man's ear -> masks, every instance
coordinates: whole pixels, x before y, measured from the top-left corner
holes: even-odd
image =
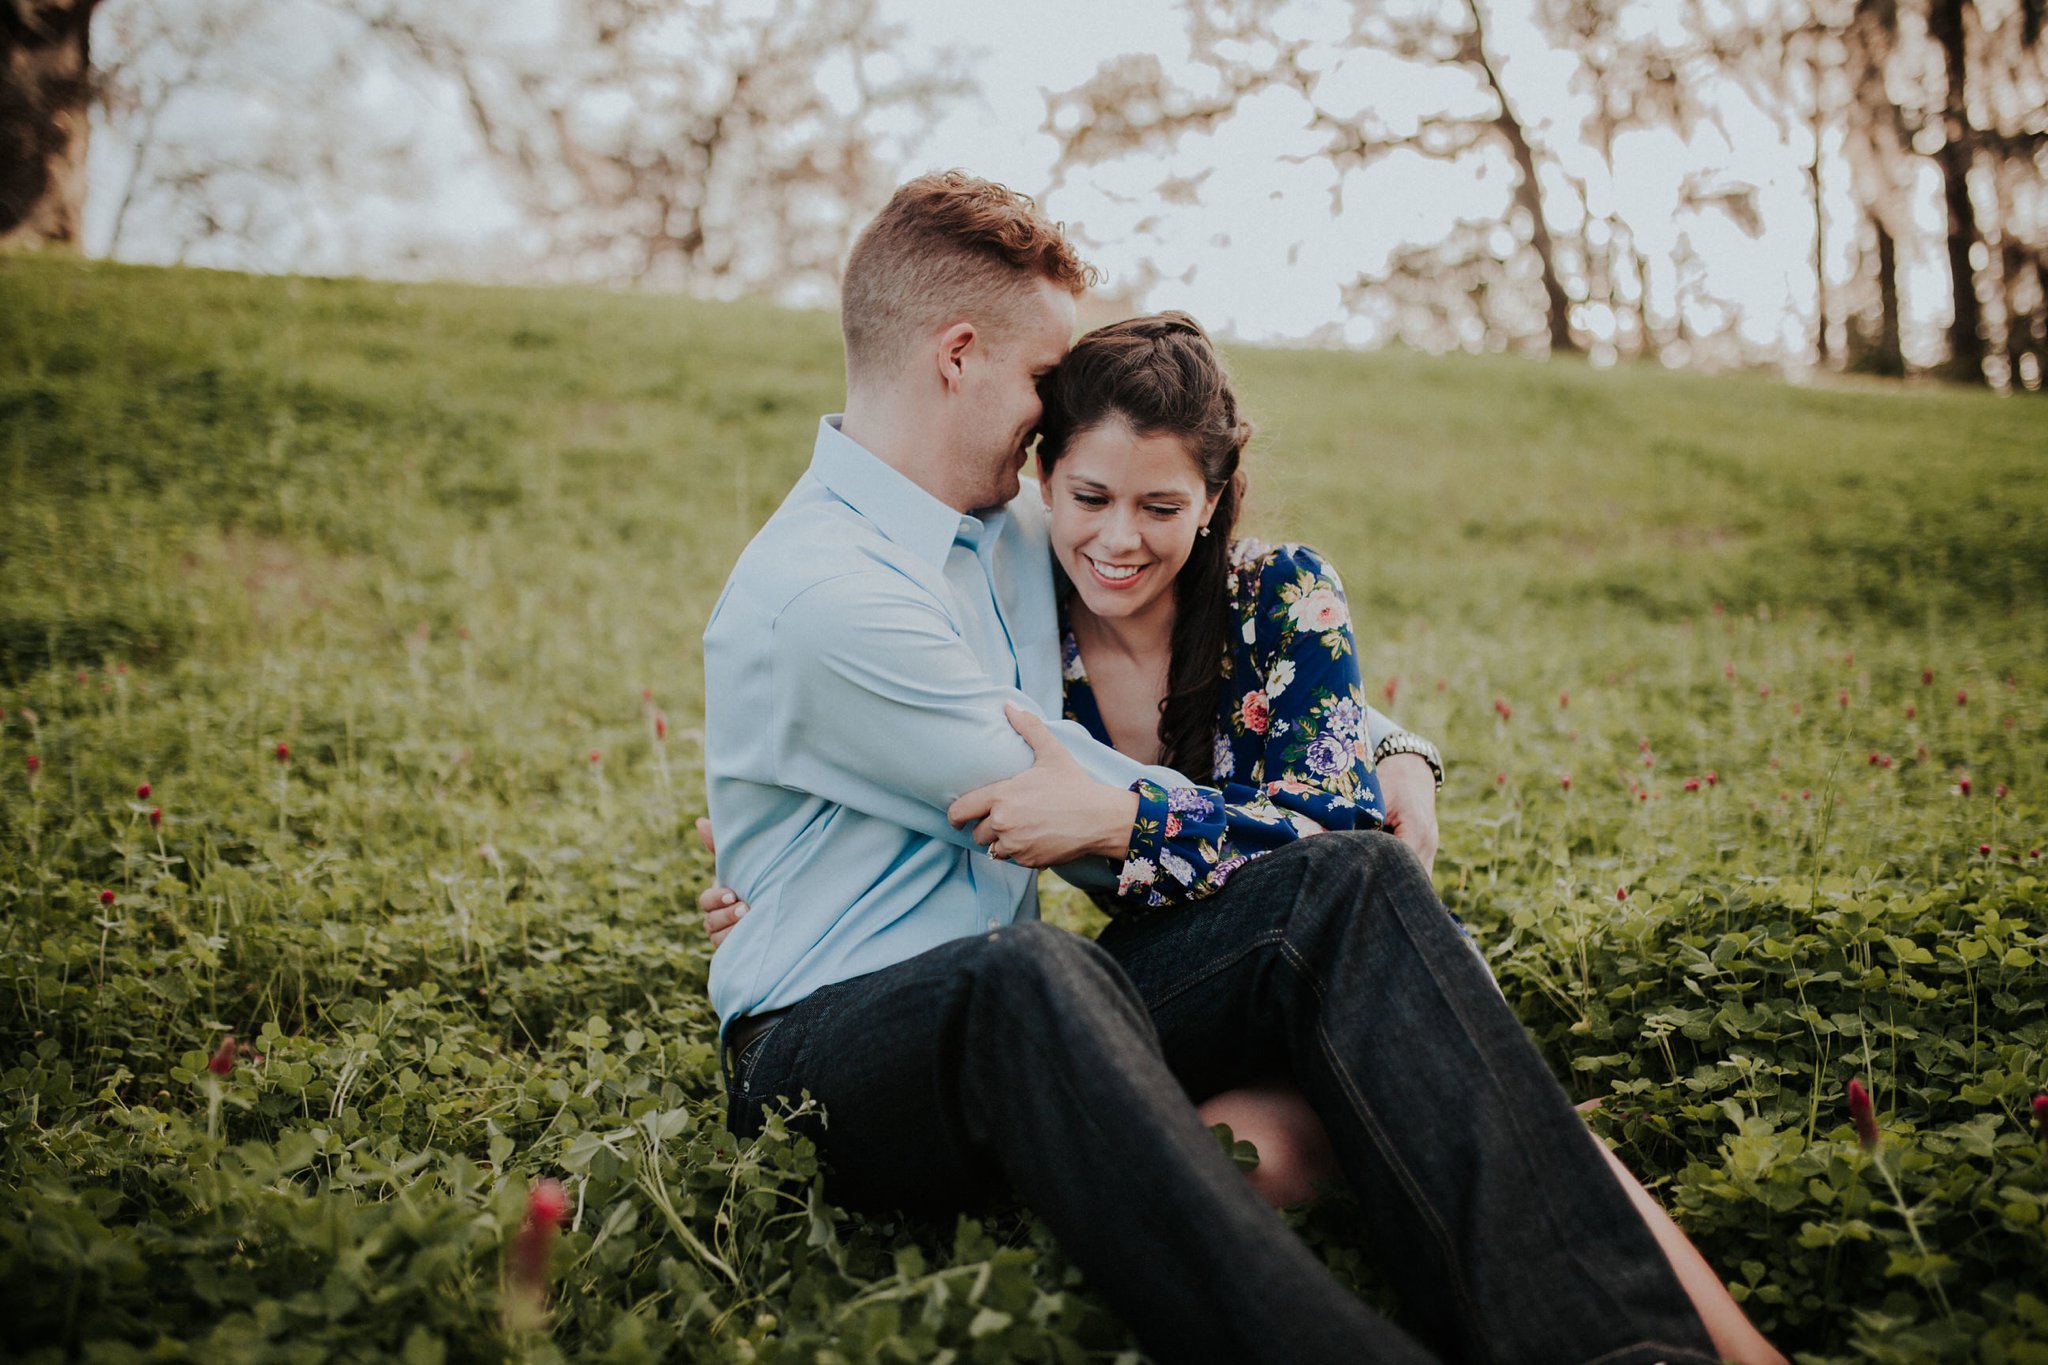
[[[962,321],[951,325],[940,334],[934,354],[942,383],[950,390],[957,389],[964,375],[965,357],[978,340],[977,330],[972,322]]]

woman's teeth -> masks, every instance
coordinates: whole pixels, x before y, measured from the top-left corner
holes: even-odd
[[[1109,581],[1126,581],[1141,572],[1143,566],[1112,566],[1090,559],[1090,565],[1098,575]]]

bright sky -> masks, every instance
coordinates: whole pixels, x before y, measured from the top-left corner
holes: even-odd
[[[1171,159],[1139,158],[1075,176],[1045,203],[1076,230],[1114,290],[1128,290],[1150,261],[1158,280],[1138,301],[1147,308],[1183,307],[1217,330],[1252,340],[1375,341],[1372,322],[1345,314],[1338,292],[1360,273],[1378,271],[1398,245],[1434,241],[1461,218],[1498,218],[1512,177],[1507,163],[1450,165],[1399,153],[1345,179],[1343,214],[1330,214],[1335,175],[1324,162],[1283,159],[1315,148],[1301,99],[1276,92],[1252,101],[1216,136],[1189,140]],[[193,263],[253,269],[418,274],[418,263],[460,259],[481,273],[500,274],[520,253],[511,215],[474,150],[451,94],[370,66],[345,110],[295,108],[287,96],[258,107],[195,97],[175,107],[174,117],[229,144],[267,126],[274,136],[313,136],[321,119],[347,118],[408,149],[417,162],[380,198],[347,197],[298,215],[269,259],[222,240],[188,255]],[[1800,352],[1812,325],[1811,213],[1805,179],[1806,133],[1783,133],[1743,104],[1725,103],[1722,131],[1704,127],[1688,147],[1666,132],[1632,134],[1617,146],[1613,199],[1653,263],[1653,296],[1669,297],[1672,255],[1682,231],[1705,266],[1708,289],[1740,305],[1747,339]],[[906,64],[947,45],[966,53],[978,91],[921,134],[911,171],[956,164],[1035,194],[1047,189],[1056,147],[1044,132],[1045,92],[1078,86],[1105,60],[1125,52],[1154,52],[1170,73],[1200,79],[1186,64],[1185,22],[1174,0],[1046,0],[1004,5],[883,0],[885,13],[907,26]],[[1579,175],[1605,181],[1598,159],[1576,144],[1581,108],[1565,90],[1570,68],[1528,25],[1531,0],[1491,0],[1492,36],[1520,116]],[[1383,58],[1327,58],[1322,98],[1386,110],[1421,106],[1437,86]],[[1687,172],[1705,169],[1755,186],[1765,231],[1753,240],[1717,212],[1673,216],[1675,188]],[[104,252],[132,150],[102,128],[94,141],[86,236],[89,249]],[[1905,262],[1910,351],[1927,360],[1947,303],[1938,259],[1925,250]],[[239,40],[265,46],[279,71],[321,37],[280,10],[249,9]],[[168,260],[176,247],[131,214],[118,249],[124,259]],[[1198,204],[1162,204],[1151,189],[1169,175],[1199,178]],[[1839,163],[1827,193],[1834,226],[1856,221]],[[1829,269],[1839,280],[1851,267],[1849,232],[1834,228]],[[1669,22],[1676,0],[1636,0],[1644,22]],[[1330,0],[1326,16],[1334,32],[1349,6]],[[1707,331],[1719,320],[1707,309],[1691,319]],[[184,0],[230,8],[253,0]],[[1917,196],[1938,214],[1938,195]]]

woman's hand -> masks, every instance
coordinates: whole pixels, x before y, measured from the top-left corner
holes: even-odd
[[[948,819],[957,829],[974,823],[973,837],[995,859],[1041,869],[1095,853],[1120,861],[1127,855],[1131,827],[1139,807],[1136,793],[1107,786],[1092,779],[1037,716],[1014,706],[1005,706],[1006,717],[1035,753],[1033,767],[1017,776],[984,787],[960,797],[948,808]]]
[[[714,885],[699,894],[698,903],[705,929],[716,950],[750,908],[730,888]],[[695,823],[696,832],[708,851],[715,853],[715,844],[712,826],[707,818],[699,817]]]

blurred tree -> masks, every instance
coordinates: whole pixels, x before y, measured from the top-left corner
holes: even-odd
[[[2040,41],[2044,0],[1856,0],[1848,31],[1858,71],[1862,164],[1879,169],[1871,179],[1884,191],[1909,179],[1899,164],[1911,153],[1929,159],[1939,171],[1945,257],[1951,301],[1943,375],[1960,382],[2027,384],[2022,367],[2038,373],[2040,362],[2029,341],[2040,308],[2038,263],[2048,249],[2048,205],[2039,189],[2048,168],[2048,51]],[[1880,266],[1910,224],[1910,215],[1867,198],[1878,221]]]
[[[76,244],[80,235],[93,82],[89,46],[91,20],[99,0],[0,0],[0,245]]]
[[[1352,6],[1348,30],[1333,44],[1338,51],[1372,52],[1447,73],[1464,84],[1452,108],[1420,112],[1409,126],[1388,121],[1416,112],[1347,106],[1321,98],[1320,68],[1303,60],[1312,49],[1329,50],[1308,37],[1290,0],[1188,0],[1192,57],[1214,75],[1214,89],[1200,94],[1177,88],[1151,54],[1119,57],[1103,65],[1089,81],[1068,91],[1049,93],[1046,129],[1060,143],[1054,187],[1072,170],[1137,151],[1169,149],[1189,134],[1215,128],[1252,94],[1277,87],[1294,90],[1311,106],[1313,126],[1325,138],[1320,153],[1342,177],[1402,148],[1436,160],[1457,161],[1491,152],[1503,154],[1515,170],[1509,218],[1516,251],[1529,253],[1533,285],[1540,290],[1544,337],[1551,352],[1576,353],[1584,348],[1571,323],[1572,299],[1559,268],[1558,251],[1547,216],[1541,170],[1550,160],[1520,116],[1501,76],[1501,60],[1490,44],[1484,0],[1429,0],[1416,7],[1364,0]],[[1513,269],[1476,294],[1462,290],[1469,305],[1515,288],[1523,272]],[[1461,244],[1451,246],[1462,276],[1484,265]]]
[[[642,282],[723,294],[832,284],[848,233],[898,177],[904,145],[942,102],[965,87],[946,57],[929,71],[908,71],[890,54],[898,30],[880,20],[877,0],[777,0],[765,5],[706,0],[226,0],[165,0],[152,6],[111,6],[105,114],[132,156],[111,245],[141,216],[190,243],[218,235],[240,237],[285,266],[314,256],[313,232],[340,233],[363,197],[416,208],[423,176],[457,174],[488,187],[515,220],[488,274]],[[419,129],[449,115],[466,124],[480,155],[457,169],[415,144]],[[431,225],[412,221],[404,233],[416,255],[431,256]]]
[[[880,19],[877,0],[778,0],[768,9],[709,0],[595,0],[560,10],[560,33],[545,49],[491,52],[446,4],[402,5],[396,0],[352,0],[369,28],[458,85],[476,131],[528,215],[546,229],[551,249],[585,261],[597,275],[725,292],[776,287],[799,275],[834,281],[849,231],[893,187],[901,161],[879,151],[890,115],[905,129],[921,125],[941,101],[966,89],[951,72],[903,73],[889,55],[902,31]]]
[[[1981,110],[1982,124],[1974,132],[1985,163],[1996,234],[1985,267],[1996,266],[1996,327],[2003,336],[2001,377],[2009,388],[2048,391],[2048,46],[2042,34],[2048,23],[2048,0],[2010,0],[2004,4],[1974,7],[1981,20],[1981,56],[1977,65],[1984,88],[1972,108]]]
[[[1977,149],[1969,106],[1969,28],[1975,15],[1972,0],[1928,0],[1925,20],[1928,36],[1939,48],[1943,76],[1940,118],[1925,125],[1935,146],[1934,157],[1942,172],[1944,205],[1947,213],[1946,245],[1952,295],[1952,310],[1948,333],[1949,348],[1948,377],[1965,382],[1984,383],[1985,339],[1972,255],[1980,249],[1980,233],[1969,181]]]
[[[1577,132],[1596,163],[1556,140],[1569,128],[1534,127],[1522,115],[1487,0],[1355,0],[1332,25],[1333,6],[1283,0],[1188,0],[1190,55],[1199,80],[1174,80],[1155,54],[1130,54],[1102,64],[1087,83],[1047,96],[1046,130],[1059,144],[1053,192],[1073,173],[1136,153],[1171,151],[1191,137],[1219,131],[1248,101],[1279,91],[1301,100],[1317,144],[1291,161],[1319,160],[1334,171],[1333,207],[1341,212],[1347,178],[1398,152],[1475,169],[1505,169],[1509,189],[1501,220],[1457,222],[1437,241],[1398,250],[1378,275],[1363,275],[1343,292],[1348,309],[1414,345],[1484,349],[1533,343],[1553,353],[1651,354],[1681,337],[1676,315],[1688,298],[1724,315],[1732,306],[1700,292],[1674,264],[1654,305],[1650,264],[1615,195],[1617,140],[1630,131],[1666,127],[1685,139],[1709,113],[1685,70],[1699,55],[1654,24],[1641,24],[1630,0],[1536,0],[1535,29],[1566,62],[1530,62],[1516,79],[1552,81],[1545,104],[1553,108],[1570,96],[1588,110]],[[1754,186],[1725,175],[1690,176],[1671,208],[1672,215],[1722,214],[1752,237],[1761,231]],[[1402,67],[1400,82],[1341,78],[1348,62],[1369,73]],[[1382,94],[1389,84],[1408,94],[1428,88],[1421,107],[1392,104]]]
[[[1887,73],[1899,40],[1896,0],[1850,0],[1849,18],[1839,29],[1843,66],[1841,86],[1848,94],[1841,107],[1844,124],[1842,147],[1850,174],[1851,192],[1860,210],[1859,275],[1869,302],[1861,310],[1849,313],[1844,363],[1847,368],[1884,377],[1901,377],[1906,373],[1900,312],[1898,239],[1913,230],[1909,199],[1912,130],[1888,90]]]
[[[1538,0],[1534,14],[1540,31],[1559,50],[1574,57],[1570,87],[1588,110],[1579,126],[1580,142],[1598,156],[1598,174],[1567,177],[1586,208],[1580,222],[1578,249],[1588,302],[1610,309],[1615,318],[1614,343],[1618,355],[1659,356],[1666,342],[1685,341],[1678,321],[1688,300],[1676,288],[1668,310],[1660,313],[1652,306],[1651,263],[1638,245],[1639,233],[1618,208],[1616,146],[1626,134],[1664,128],[1689,142],[1697,124],[1718,121],[1716,110],[1702,99],[1695,70],[1701,59],[1693,44],[1675,40],[1655,24],[1645,25],[1631,0]],[[1722,213],[1749,237],[1762,231],[1753,185],[1723,174],[1695,174],[1682,182],[1676,209]]]
[[[1943,251],[1952,301],[1943,374],[1977,385],[2040,370],[2031,339],[2041,307],[2036,270],[2044,228],[2043,151],[2048,139],[2048,86],[2039,39],[2045,0],[1774,0],[1748,7],[1696,0],[1687,6],[1688,25],[1717,68],[1803,152],[1815,219],[1815,351],[1823,365],[1831,358],[1827,229],[1823,180],[1829,145],[1839,147],[1859,211],[1861,277],[1844,283],[1863,303],[1846,307],[1850,365],[1875,373],[1903,374],[1898,278],[1899,244],[1918,235],[1914,199],[1922,179],[1914,167],[1932,164],[1938,175]],[[2004,355],[1993,357],[1997,330],[2005,340]]]

